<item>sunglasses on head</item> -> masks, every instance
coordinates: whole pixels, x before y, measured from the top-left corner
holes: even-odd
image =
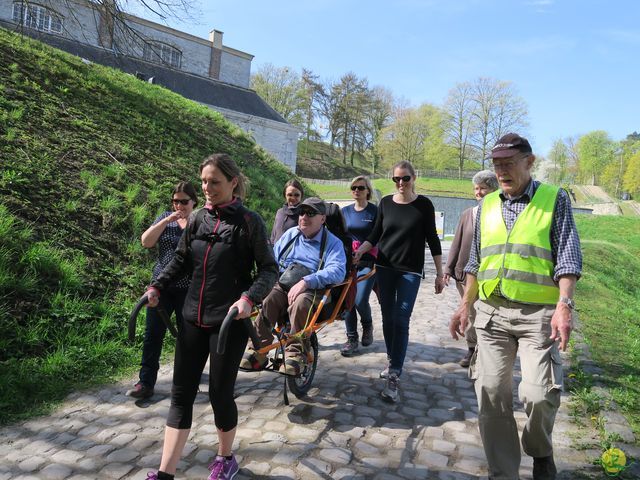
[[[364,191],[367,187],[366,186],[358,185],[353,185],[350,187],[351,191],[356,191],[356,190],[360,191]]]
[[[407,183],[411,180],[412,177],[410,175],[406,175],[401,177],[397,176],[392,177],[393,182],[396,183],[400,183],[400,181]]]
[[[180,204],[185,206],[188,205],[188,204],[191,199],[175,199],[176,198],[172,199],[172,201],[173,204]]]
[[[312,218],[319,214],[314,210],[302,209],[304,210],[300,210],[299,215],[300,216],[307,216],[308,218]]]

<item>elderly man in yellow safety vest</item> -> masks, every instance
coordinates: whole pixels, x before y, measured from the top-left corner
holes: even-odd
[[[474,379],[479,409],[479,427],[488,462],[490,479],[518,480],[521,454],[517,425],[513,415],[512,382],[516,353],[520,355],[522,379],[519,386],[519,396],[525,407],[527,421],[522,434],[522,447],[525,453],[533,457],[533,479],[550,480],[556,478],[556,468],[553,457],[552,432],[562,387],[562,367],[559,348],[564,351],[571,334],[574,290],[582,268],[581,249],[568,195],[563,189],[533,180],[530,172],[535,159],[528,140],[511,132],[499,139],[490,153],[501,190],[486,195],[479,209],[469,261],[465,269],[468,279],[461,304],[452,317],[449,328],[453,338],[463,337],[470,308],[479,296],[475,326],[478,338],[477,348],[470,367],[470,375]]]

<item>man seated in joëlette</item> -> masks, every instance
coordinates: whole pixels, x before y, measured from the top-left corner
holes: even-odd
[[[304,200],[299,206],[298,226],[287,230],[274,246],[274,252],[280,271],[280,278],[263,302],[261,313],[253,323],[264,347],[273,342],[272,328],[277,325],[284,325],[288,316],[291,326],[290,333],[296,333],[304,329],[311,317],[310,310],[321,301],[323,290],[329,285],[341,283],[346,275],[346,257],[342,241],[328,230],[325,225],[327,206],[322,200],[316,197],[311,197]],[[292,375],[298,375],[304,362],[303,347],[299,342],[293,342],[286,347],[285,361],[280,368],[280,372]],[[267,356],[249,348],[245,354],[240,366],[245,369],[258,370],[263,369],[267,363]]]

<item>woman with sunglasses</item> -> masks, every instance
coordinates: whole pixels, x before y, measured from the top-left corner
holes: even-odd
[[[150,249],[158,245],[158,260],[153,269],[152,281],[156,279],[158,275],[171,261],[181,236],[188,223],[188,219],[198,202],[196,191],[193,185],[189,182],[179,182],[172,192],[172,211],[167,211],[160,214],[149,228],[142,234],[141,239],[142,246]],[[146,325],[144,337],[141,366],[138,383],[126,394],[137,399],[143,399],[151,397],[154,393],[154,387],[156,382],[163,342],[167,327],[159,317],[156,308],[147,308],[146,315]],[[186,275],[174,281],[163,296],[160,305],[166,312],[169,317],[175,312],[178,328],[181,328],[183,320],[182,309],[190,280],[190,276]]]
[[[192,215],[177,248],[175,257],[159,275],[147,290],[149,306],[155,306],[174,280],[191,271],[192,278],[183,309],[184,322],[176,342],[172,390],[159,472],[148,472],[147,480],[172,480],[192,426],[193,408],[203,369],[209,359],[209,400],[213,410],[217,436],[217,454],[210,465],[209,480],[225,480],[233,478],[240,468],[232,452],[238,421],[238,412],[234,397],[234,389],[240,362],[248,340],[248,333],[241,322],[233,322],[229,328],[225,352],[220,355],[217,350],[219,331],[223,320],[231,309],[237,308],[236,320],[249,317],[254,304],[261,303],[277,279],[277,268],[264,222],[260,216],[242,205],[246,190],[246,179],[230,156],[225,154],[214,154],[204,160],[200,166],[200,174],[206,206]]]
[[[372,185],[367,177],[360,175],[353,179],[350,186],[351,192],[355,203],[341,209],[348,232],[351,237],[353,251],[356,252],[362,243],[367,239],[373,228],[377,213],[377,206],[369,202],[372,195]],[[373,341],[373,324],[369,299],[375,280],[375,275],[358,283],[354,307],[346,314],[345,322],[347,341],[341,349],[341,354],[346,357],[354,356],[359,350],[359,339],[357,325],[357,314],[359,314],[362,327],[362,346],[370,346]],[[375,259],[377,249],[373,248],[363,255],[357,266],[357,276],[361,277],[371,272]]]
[[[285,199],[285,204],[281,208],[277,210],[270,239],[273,246],[281,236],[289,229],[298,225],[298,212],[297,207],[303,199],[304,190],[300,182],[295,179],[290,179],[285,185],[283,189],[283,195]]]
[[[386,385],[381,394],[386,401],[393,402],[398,401],[398,388],[408,344],[410,319],[423,274],[424,264],[425,243],[428,244],[436,268],[435,293],[439,294],[444,290],[443,272],[441,260],[441,247],[435,224],[435,211],[432,203],[427,197],[415,194],[415,171],[410,162],[402,161],[393,167],[393,178],[397,193],[383,198],[378,207],[378,215],[372,232],[358,250],[354,257],[356,262],[375,245],[379,248],[376,262],[377,278],[383,322],[383,330],[389,366],[381,372],[380,376],[386,379]]]

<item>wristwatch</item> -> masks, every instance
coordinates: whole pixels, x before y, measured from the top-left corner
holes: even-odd
[[[560,296],[559,298],[559,302],[564,303],[571,309],[573,310],[575,307],[575,303],[572,299],[568,297]]]

